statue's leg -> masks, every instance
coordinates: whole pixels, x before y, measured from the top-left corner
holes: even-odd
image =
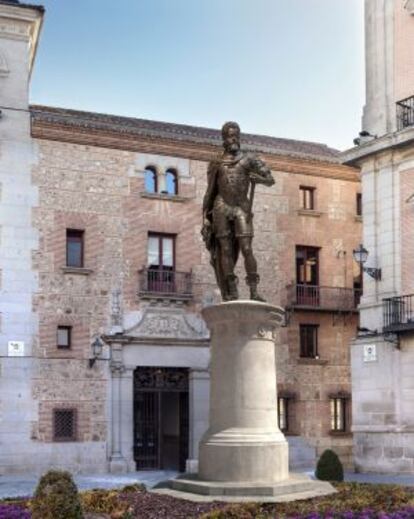
[[[232,244],[232,240],[230,236],[219,237],[220,251],[220,260],[225,286],[223,291],[222,289],[222,293],[226,293],[226,297],[223,298],[226,300],[238,300],[238,295],[237,282],[238,280],[234,273],[234,268]]]
[[[243,236],[239,238],[240,247],[244,258],[246,274],[246,283],[249,287],[250,291],[250,297],[252,300],[265,301],[258,293],[257,288],[260,278],[257,272],[257,262],[254,256],[252,246],[252,236]]]

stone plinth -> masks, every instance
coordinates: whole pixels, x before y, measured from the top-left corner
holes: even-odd
[[[262,482],[268,484],[278,483],[288,478],[288,445],[277,425],[277,397],[274,331],[283,321],[284,312],[281,308],[254,301],[235,301],[208,307],[203,310],[203,316],[211,333],[211,357],[210,374],[211,378],[210,403],[210,427],[200,442],[199,465],[199,479],[204,480],[226,482]]]
[[[201,495],[206,500],[220,498],[231,500],[249,499],[275,501],[314,497],[336,492],[328,482],[313,481],[305,475],[289,474],[288,465],[288,443],[278,427],[275,344],[274,331],[284,321],[284,312],[281,308],[254,301],[236,301],[205,308],[203,316],[211,332],[210,399],[210,426],[200,442],[199,457],[199,473],[195,475],[186,475],[170,482],[170,493],[176,497],[199,500]]]

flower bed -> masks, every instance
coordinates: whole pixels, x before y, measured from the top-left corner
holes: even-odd
[[[28,501],[24,499],[16,501],[12,500],[7,500],[0,503],[0,519],[31,519],[31,514],[28,508]]]
[[[119,491],[115,490],[95,490],[81,493],[81,499],[86,518],[129,519],[414,519],[414,488],[391,485],[375,485],[351,483],[340,483],[335,485],[338,490],[338,494],[294,502],[273,504],[259,504],[255,503],[234,505],[218,502],[209,503],[188,501],[174,498],[169,495],[147,492],[139,486],[131,486]],[[26,499],[0,501],[0,519],[30,519],[30,500]]]

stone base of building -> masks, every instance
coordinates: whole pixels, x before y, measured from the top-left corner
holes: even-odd
[[[414,474],[414,431],[410,432],[354,432],[354,454],[355,470],[358,472],[393,473],[398,474]]]
[[[224,497],[241,498],[255,500],[280,500],[287,501],[302,498],[305,496],[308,498],[335,493],[336,491],[329,482],[311,480],[309,477],[303,474],[295,474],[291,473],[287,479],[281,482],[274,484],[257,483],[247,482],[232,482],[210,481],[202,480],[196,475],[187,474],[179,478],[169,482],[170,488],[177,493],[178,498],[180,493],[187,494],[182,496],[187,499],[191,499],[191,495],[200,496],[208,496],[213,498]],[[193,498],[197,501],[197,496]]]

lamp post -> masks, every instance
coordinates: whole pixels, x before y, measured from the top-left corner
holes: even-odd
[[[358,248],[353,251],[353,257],[356,262],[360,265],[361,275],[361,286],[362,284],[362,272],[365,272],[371,277],[377,281],[381,280],[381,269],[377,268],[369,267],[364,267],[364,264],[367,260],[369,253],[361,243]]]

